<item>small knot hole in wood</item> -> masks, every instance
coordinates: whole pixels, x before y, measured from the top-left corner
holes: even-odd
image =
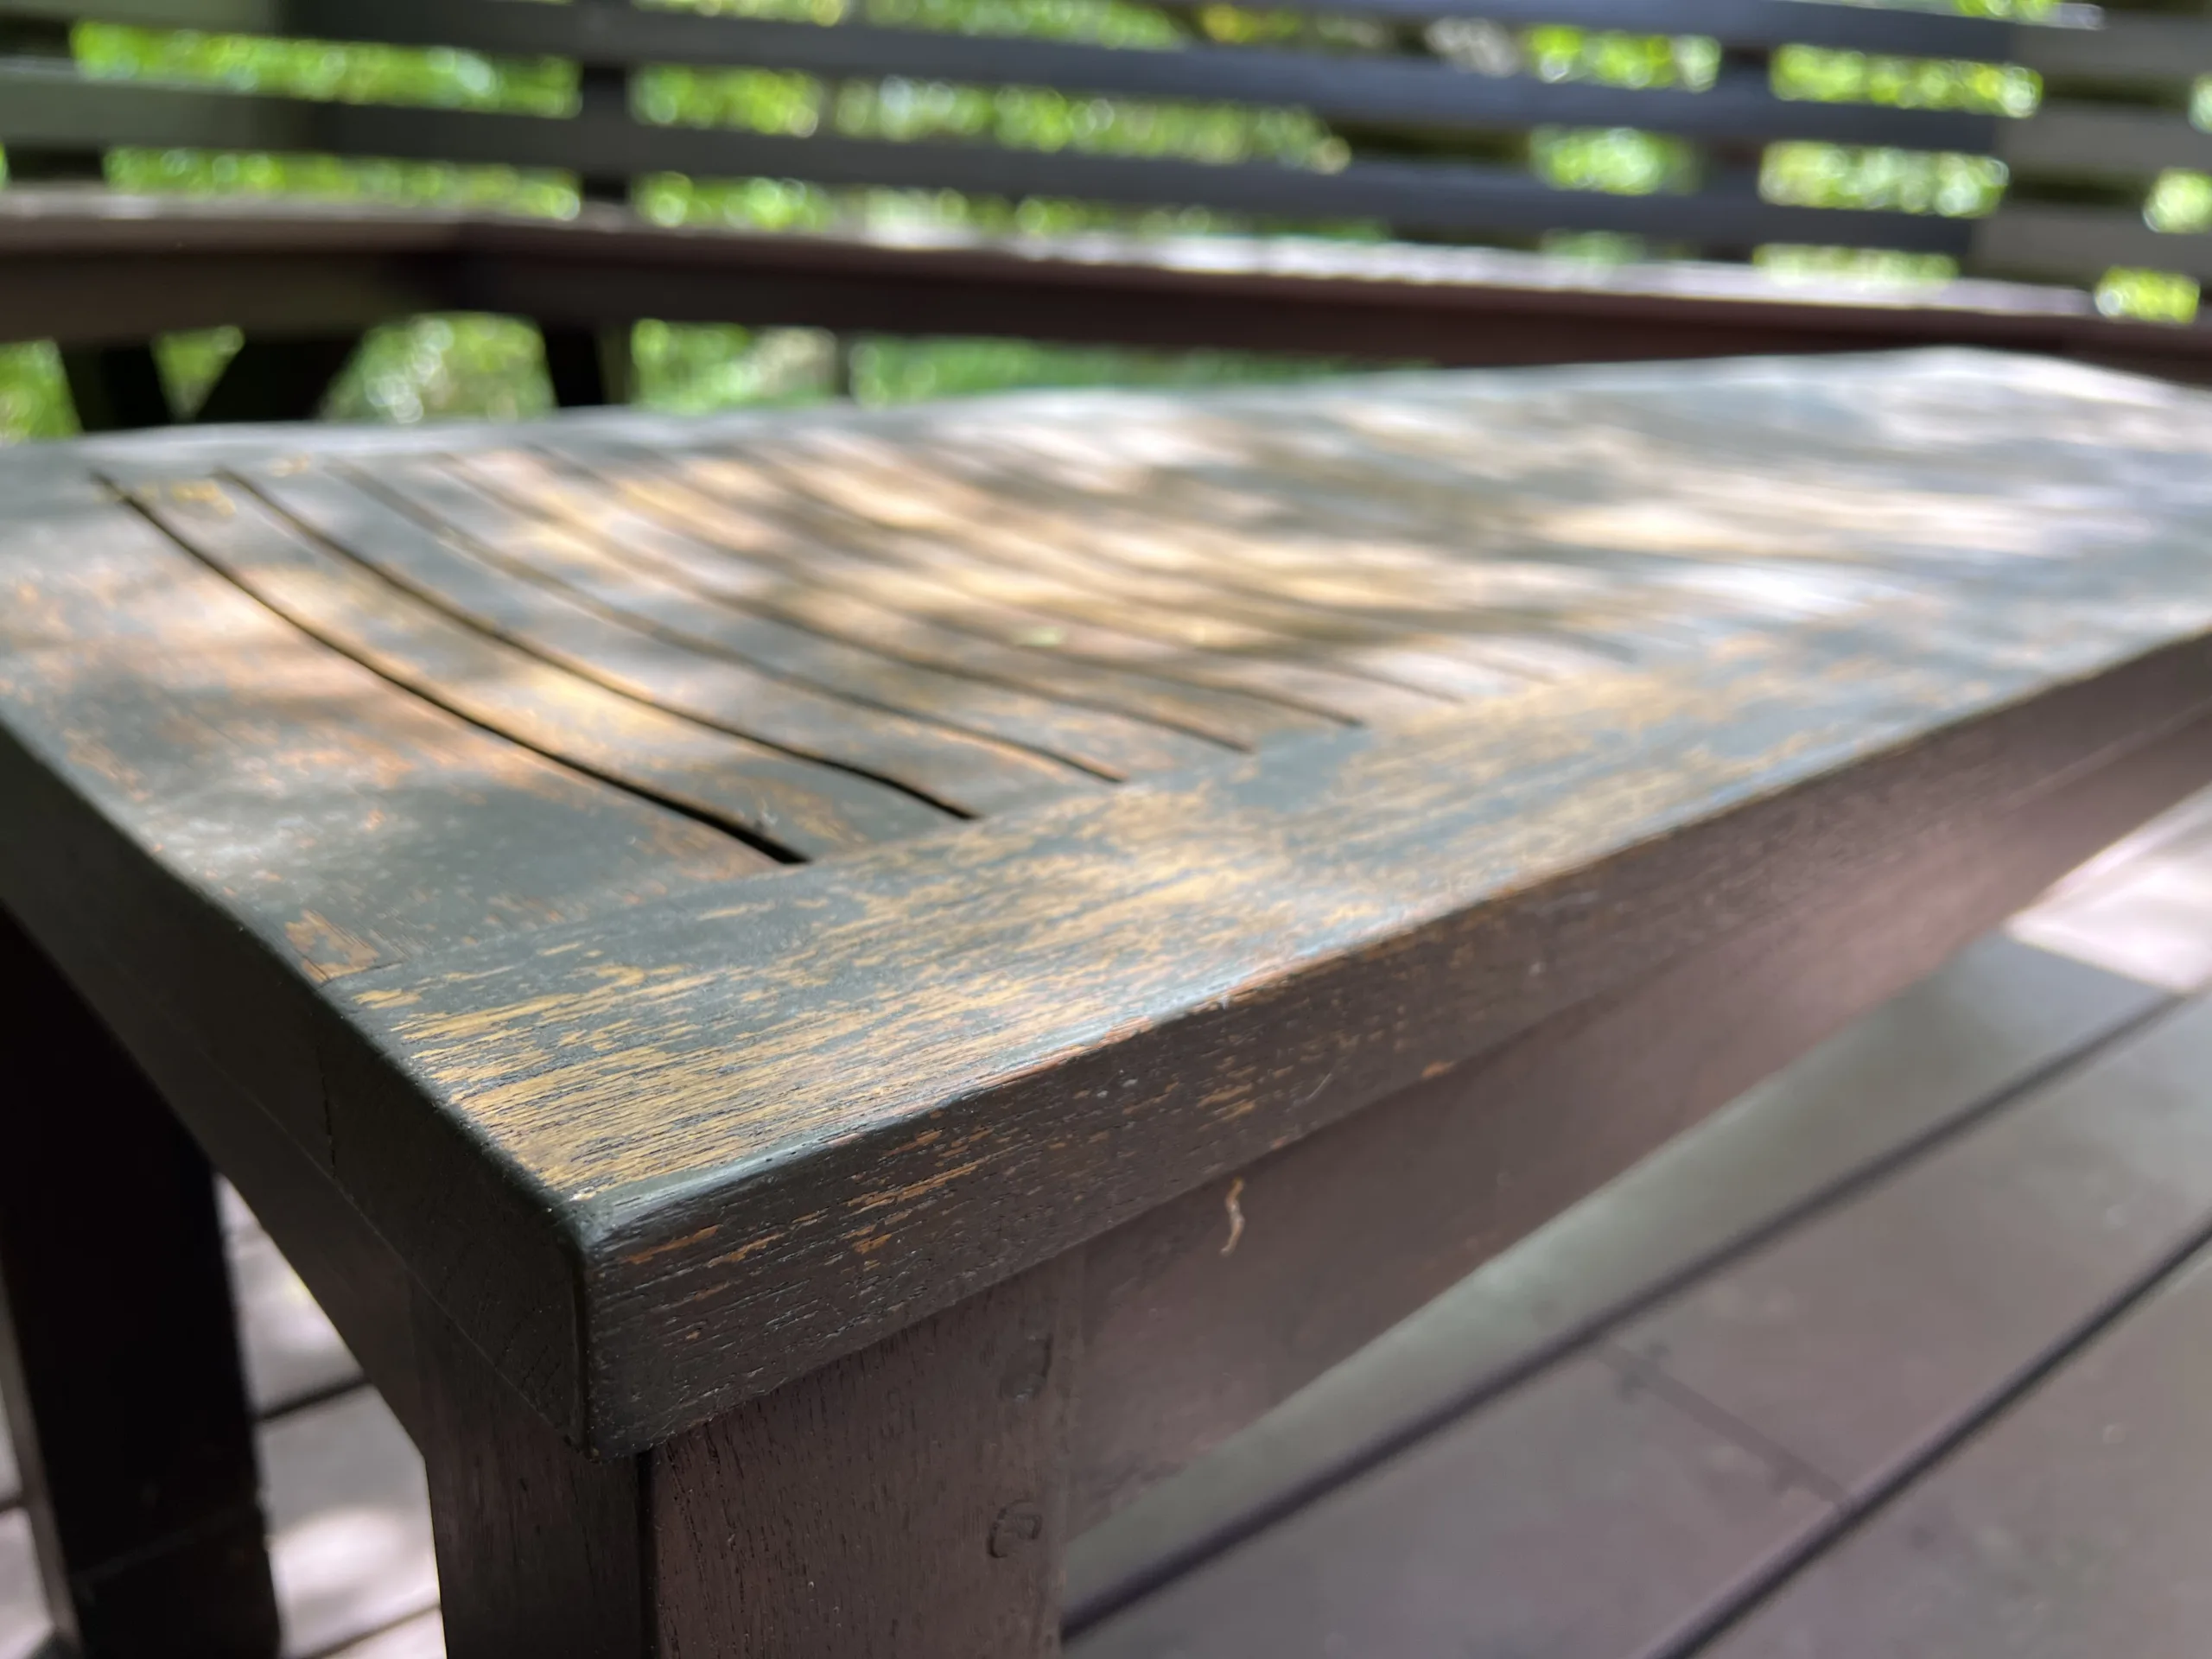
[[[1002,1559],[1015,1554],[1039,1541],[1044,1529],[1044,1516],[1039,1505],[1024,1500],[1006,1507],[995,1518],[989,1532],[988,1548],[992,1556]]]

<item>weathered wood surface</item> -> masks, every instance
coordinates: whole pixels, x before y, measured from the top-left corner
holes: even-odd
[[[801,178],[824,186],[866,185],[1213,208],[1278,219],[1382,220],[1401,232],[1524,233],[1560,229],[1609,231],[1745,249],[1761,242],[1843,244],[1961,255],[1986,270],[2093,280],[2152,233],[2124,208],[2000,210],[1980,223],[1941,213],[1807,207],[1736,187],[1728,152],[1791,139],[1996,154],[2028,180],[2091,178],[2145,188],[2165,168],[2204,165],[2208,142],[2184,118],[2189,80],[2212,63],[2212,32],[2184,22],[2111,29],[2088,8],[2064,8],[2031,23],[1916,16],[1886,8],[1684,5],[1630,26],[1703,33],[1692,18],[1718,13],[1732,50],[1707,84],[1601,85],[1515,73],[1520,65],[1388,51],[1211,43],[1203,33],[1171,48],[778,19],[602,12],[396,0],[370,14],[333,3],[243,9],[248,29],[572,57],[582,67],[576,107],[560,115],[383,107],[74,75],[56,62],[1,64],[0,138],[20,147],[90,149],[111,143],[327,152],[568,168],[583,175],[586,197],[619,195],[622,179],[657,171]],[[1071,95],[1227,100],[1302,111],[1354,140],[1349,158],[1205,162],[1000,143],[721,129],[635,118],[621,92],[631,65],[735,62],[847,81],[942,76],[967,86],[1052,86]],[[1764,67],[1777,43],[1847,41],[1859,51],[1914,54],[1939,39],[1985,60],[2034,62],[2061,95],[2006,115],[1781,96]],[[1668,131],[1713,146],[1713,164],[1689,191],[1632,194],[1559,188],[1531,170],[1436,157],[1437,141],[1557,124]],[[59,16],[136,13],[132,0],[8,0],[51,31]],[[2164,235],[2164,267],[2198,270],[2212,238]],[[333,295],[422,283],[404,270],[321,282]],[[1591,10],[1567,0],[1535,0],[1516,10],[1576,22]],[[569,325],[584,381],[600,381],[587,332]],[[240,7],[171,7],[172,22]],[[1394,140],[1422,158],[1394,160]],[[1416,9],[1424,22],[1453,8]]]
[[[2196,543],[2212,418],[2187,395],[2084,372],[1944,359],[1377,383],[1198,398],[1046,397],[917,414],[583,425],[561,448],[628,508],[668,524],[664,496],[623,487],[635,444],[670,446],[694,497],[734,511],[748,488],[887,577],[874,613],[899,609],[912,571],[1065,627],[995,647],[1294,711],[1299,697],[1221,683],[1226,663],[1332,687],[1316,735],[777,872],[721,831],[465,723],[291,627],[69,467],[232,466],[255,487],[408,491],[391,438],[98,445],[0,465],[21,516],[0,534],[6,896],[81,978],[105,952],[116,1017],[186,1031],[258,1112],[203,1100],[209,1142],[280,1134],[369,1233],[362,1272],[408,1274],[565,1433],[618,1453],[658,1440],[1239,1169],[1273,1150],[1842,885],[1874,895],[1897,855],[1950,823],[2059,810],[2063,783],[2177,734],[2212,702]],[[672,644],[571,590],[561,613],[617,629],[641,666]],[[467,603],[530,600],[558,596],[546,570],[508,569]],[[397,570],[331,522],[321,550],[386,583]],[[491,572],[414,503],[427,546]],[[506,643],[542,660],[555,646],[534,621]]]
[[[939,1659],[1032,1659],[1056,1649],[1062,1557],[1066,1543],[1071,1404],[1081,1361],[1080,1262],[1069,1259],[1024,1274],[639,1457],[591,1462],[571,1449],[426,1303],[419,1335],[431,1428],[425,1445],[449,1653],[456,1659],[499,1659],[521,1649],[554,1659],[701,1659],[758,1653]]]

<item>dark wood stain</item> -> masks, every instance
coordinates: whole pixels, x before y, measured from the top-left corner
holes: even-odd
[[[1678,960],[1626,988],[1573,1007],[1459,1070],[1414,1088],[1247,1166],[1233,1178],[1243,1224],[1228,1249],[1227,1184],[1220,1180],[1109,1233],[1089,1247],[1087,1365],[1077,1435],[1077,1523],[1091,1524],[1211,1447],[1586,1192],[1945,958],[2042,886],[2186,791],[2212,760],[2212,721],[2010,815],[1965,817],[1903,849],[1876,884],[1834,889]]]
[[[825,529],[817,532],[800,514],[730,504],[690,484],[652,451],[571,440],[551,451],[563,469],[532,467],[524,472],[534,490],[587,524],[603,524],[611,511],[634,512],[696,540],[709,556],[685,558],[683,577],[709,594],[753,603],[767,588],[785,613],[801,624],[873,641],[931,663],[1142,715],[1240,747],[1335,730],[1344,722],[1233,690],[1177,682],[1169,664],[1151,673],[1066,652],[1066,620],[969,591],[940,577],[870,557]],[[504,473],[520,469],[520,461],[493,455]]]
[[[2000,932],[1986,936],[1892,999],[1739,1096],[1718,1119],[1700,1123],[1509,1249],[1491,1271],[1475,1273],[1170,1480],[1079,1534],[1070,1554],[1065,1626],[1087,1626],[1471,1410],[1608,1325],[1631,1315],[1732,1253],[1991,1109],[2024,1084],[2141,1021],[2171,1000],[2152,987],[2015,942]],[[1840,934],[1837,954],[1847,963],[1881,959]],[[1760,1007],[1766,978],[1731,987]],[[1350,1132],[1330,1130],[1300,1145],[1322,1147]],[[1650,1093],[1664,1093],[1665,1077],[1652,1066]],[[1805,936],[1815,950],[1835,927]]]
[[[276,1602],[264,1548],[252,1424],[236,1341],[211,1168],[130,1058],[10,916],[0,912],[0,1028],[16,1099],[0,1167],[0,1377],[51,1615],[60,1635],[89,1659],[147,1659],[187,1650],[219,1659],[274,1659],[279,1646]]]
[[[429,1489],[447,1652],[454,1659],[503,1659],[524,1652],[555,1659],[645,1659],[652,1602],[643,1506],[644,1471],[636,1459],[594,1463],[578,1455],[524,1402],[436,1307],[418,1298],[414,1332],[423,1395],[422,1448]]]
[[[2024,804],[2050,780],[2202,709],[2209,661],[2194,645],[1849,764],[1822,742],[1870,738],[1856,687],[1832,716],[1814,712],[1828,677],[1755,670],[1779,749],[1686,767],[1672,739],[1620,731],[1618,700],[1587,723],[1532,700],[1517,721],[1439,729],[1427,754],[1408,737],[1338,755],[1330,786],[1290,804],[1232,772],[1176,791],[1122,793],[1082,823],[1046,811],[760,882],[642,933],[603,934],[580,950],[362,983],[353,1014],[552,1192],[563,1192],[596,1263],[586,1280],[604,1331],[599,1400],[623,1414],[719,1376],[732,1389],[793,1363],[803,1322],[834,1348],[858,1341],[852,1294],[912,1309],[947,1272],[994,1274],[1055,1252],[1663,962],[1834,883],[1876,880],[1891,851],[1968,807]],[[1346,826],[1348,803],[1426,800],[1419,841],[1396,848]],[[420,1184],[422,1147],[390,1167],[365,1138],[346,1179],[377,1205]],[[647,1070],[564,1052],[554,1009],[656,1059]],[[1491,890],[1502,830],[1512,864],[1563,874]],[[1934,727],[1948,678],[1895,694]],[[739,1338],[772,1285],[773,1350]],[[1665,694],[1638,681],[1639,715],[1656,718]],[[1540,755],[1562,748],[1547,804]],[[1605,775],[1610,732],[1626,765]],[[1777,768],[1753,785],[1733,766]],[[769,1148],[807,1145],[804,1165]]]

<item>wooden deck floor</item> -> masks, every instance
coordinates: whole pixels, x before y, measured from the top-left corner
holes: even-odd
[[[2202,1659],[2212,1622],[2212,793],[2088,866],[2011,925],[1536,1235],[1206,1461],[1082,1540],[1070,1568],[1073,1659]],[[234,1206],[232,1234],[290,1652],[298,1659],[414,1659],[442,1652],[421,1468],[410,1444],[251,1218]],[[14,1471],[0,1440],[0,1659],[24,1659],[46,1635]]]

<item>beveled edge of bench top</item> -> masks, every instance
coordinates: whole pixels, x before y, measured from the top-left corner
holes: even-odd
[[[626,1452],[871,1340],[1421,1079],[1829,881],[1878,880],[1885,859],[1935,823],[2024,806],[2057,780],[2168,732],[2212,708],[2212,591],[2186,585],[2196,550],[2157,539],[2072,573],[2070,586],[1973,613],[1911,601],[1638,676],[1597,677],[1382,731],[1370,728],[795,869],[696,888],[602,917],[333,978],[304,1000],[337,1182],[478,1343],[555,1421],[598,1452]],[[0,491],[110,454],[209,454],[270,442],[270,434],[66,447],[0,460]],[[334,434],[331,443],[366,453],[406,442]]]

